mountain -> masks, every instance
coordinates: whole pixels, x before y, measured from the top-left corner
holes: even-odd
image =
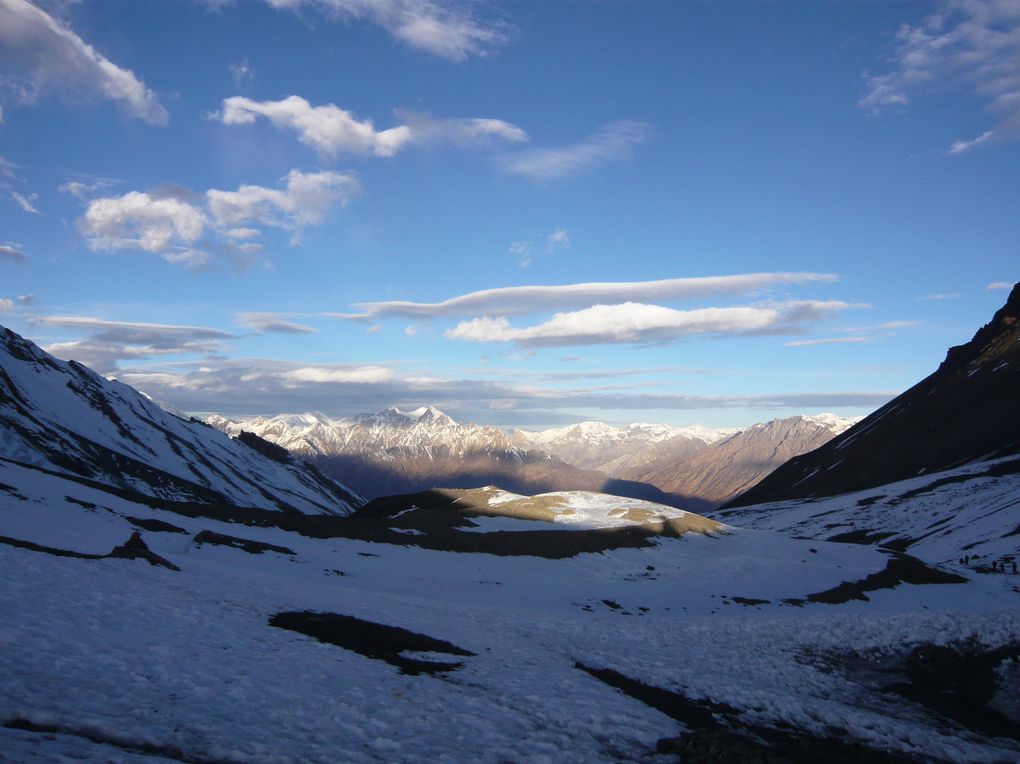
[[[635,423],[622,427],[614,427],[603,422],[587,421],[573,425],[537,431],[515,430],[511,436],[513,442],[526,448],[539,449],[578,467],[598,470],[621,477],[629,477],[639,473],[665,453],[681,456],[699,450],[737,430],[713,430],[699,426],[680,428],[662,424]]]
[[[626,479],[652,484],[667,493],[694,497],[711,505],[718,505],[744,491],[789,459],[818,447],[855,423],[855,419],[822,414],[815,416],[799,416],[769,421],[741,430],[714,430],[698,426],[678,428],[661,425],[637,424],[617,428],[598,422],[586,422],[568,427],[532,432],[516,430],[511,439],[519,445],[540,448],[569,463]]]
[[[1020,453],[1020,283],[1013,287],[1005,305],[965,344],[951,348],[935,372],[821,448],[791,460],[729,505],[734,507],[773,501],[835,495],[902,480],[988,458]]]
[[[235,436],[246,430],[307,460],[326,474],[337,477],[368,498],[424,491],[435,487],[472,488],[494,485],[516,493],[531,494],[568,490],[602,492],[695,510],[709,507],[691,497],[670,494],[645,483],[611,477],[602,472],[573,465],[544,452],[516,444],[513,438],[493,427],[459,423],[435,407],[425,406],[406,413],[396,408],[336,420],[317,413],[289,414],[232,421],[220,416],[209,416],[206,423]]]
[[[39,482],[55,477],[115,493],[160,502],[239,507],[312,514],[348,514],[364,502],[359,496],[269,443],[249,435],[234,439],[196,420],[186,420],[168,412],[132,387],[103,378],[78,362],[62,362],[6,328],[0,326],[0,461],[32,472]]]

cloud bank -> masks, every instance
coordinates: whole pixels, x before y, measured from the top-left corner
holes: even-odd
[[[711,337],[795,333],[801,331],[804,324],[817,321],[854,306],[840,301],[798,301],[769,306],[747,306],[690,310],[677,310],[661,306],[629,302],[611,305],[598,305],[578,311],[558,313],[549,320],[530,327],[522,328],[511,326],[507,319],[485,317],[463,322],[445,332],[447,338],[479,342],[511,342],[521,347],[548,347],[605,344],[642,344],[667,342],[698,335]]]
[[[370,302],[354,304],[359,313],[332,313],[333,317],[357,320],[370,320],[384,317],[421,318],[451,317],[472,315],[505,316],[613,303],[700,298],[728,294],[744,294],[784,285],[830,283],[837,280],[837,275],[806,272],[775,272],[672,279],[640,282],[597,282],[562,285],[505,287],[472,292],[435,303],[423,303],[407,301]]]

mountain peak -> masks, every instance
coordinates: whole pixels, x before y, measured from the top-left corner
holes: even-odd
[[[1005,304],[993,315],[992,320],[980,328],[969,342],[949,349],[939,371],[948,371],[962,368],[974,362],[980,364],[998,360],[1015,348],[1017,340],[1020,339],[1020,281],[1012,289]]]

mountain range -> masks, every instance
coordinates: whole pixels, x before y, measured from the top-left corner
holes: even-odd
[[[312,462],[325,473],[340,479],[368,498],[421,491],[434,487],[474,488],[495,484],[512,491],[528,494],[562,490],[599,491],[701,511],[716,506],[754,484],[788,458],[815,448],[856,422],[829,414],[773,420],[741,430],[644,424],[616,427],[600,422],[583,422],[573,426],[537,431],[514,430],[509,435],[494,427],[459,423],[435,407],[426,406],[407,412],[394,409],[337,420],[317,413],[232,420],[213,415],[206,422],[235,436],[248,431]]]

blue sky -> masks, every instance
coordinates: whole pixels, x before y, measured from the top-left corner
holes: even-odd
[[[1019,270],[1020,4],[1015,0],[867,3],[455,3],[444,0],[292,0],[140,3],[0,1],[0,321],[62,357],[77,359],[188,411],[243,415],[318,410],[334,416],[431,403],[466,421],[534,427],[588,419],[733,426],[801,413],[865,414],[935,369],[948,346],[966,341],[1003,301]]]

